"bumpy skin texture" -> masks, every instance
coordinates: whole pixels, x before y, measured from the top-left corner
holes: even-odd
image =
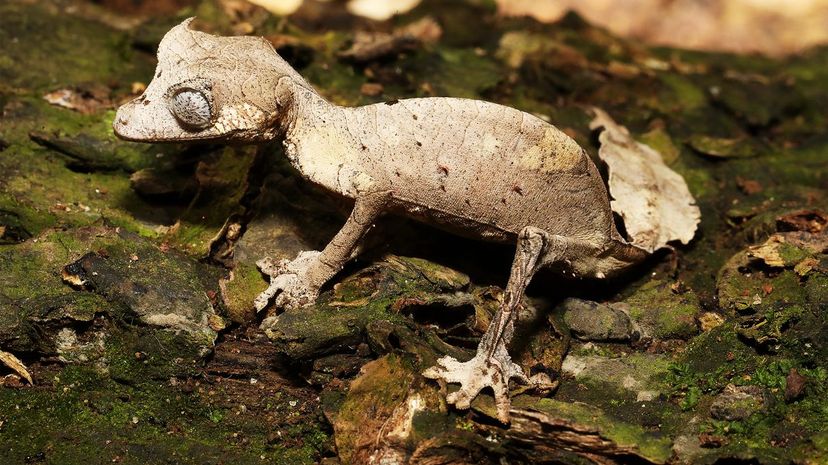
[[[271,287],[254,302],[260,310],[273,301],[285,309],[313,303],[323,285],[352,257],[360,240],[380,214],[392,210],[469,237],[517,244],[518,250],[500,310],[481,341],[476,357],[465,363],[446,357],[423,374],[429,377],[462,386],[447,399],[464,409],[483,387],[493,387],[500,419],[508,423],[510,378],[531,382],[510,359],[507,349],[513,330],[513,317],[532,275],[542,266],[554,266],[580,276],[602,278],[644,258],[646,252],[625,242],[615,229],[608,193],[596,168],[582,148],[555,127],[527,113],[493,103],[453,98],[410,99],[355,108],[338,107],[321,98],[261,37],[217,37],[189,29],[189,20],[169,31],[159,46],[157,74],[142,96],[120,108],[112,127],[124,139],[153,142],[213,139],[252,142],[282,138],[290,161],[306,179],[355,200],[355,208],[344,226],[323,251],[302,252],[295,260],[275,263],[267,258],[258,263],[263,272],[271,276]]]

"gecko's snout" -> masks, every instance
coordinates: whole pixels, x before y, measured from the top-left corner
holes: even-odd
[[[124,140],[141,142],[169,140],[175,139],[179,134],[175,129],[177,126],[170,116],[157,108],[146,104],[147,100],[139,98],[125,104],[118,108],[112,125],[115,135]]]
[[[134,138],[134,134],[131,138],[130,122],[132,114],[132,103],[123,104],[117,111],[113,123],[113,130],[116,135],[117,136],[124,139],[130,139]]]

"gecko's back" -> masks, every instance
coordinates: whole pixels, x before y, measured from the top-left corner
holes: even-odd
[[[602,179],[589,157],[575,141],[553,126],[527,113],[493,103],[455,98],[422,98],[342,110],[349,112],[348,132],[355,138],[357,147],[365,147],[360,163],[370,176],[388,187],[401,207],[410,215],[421,217],[460,233],[497,240],[509,240],[526,226],[535,226],[551,233],[585,240],[597,245],[606,242],[614,233],[608,195]]]

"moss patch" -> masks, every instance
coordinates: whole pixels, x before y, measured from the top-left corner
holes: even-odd
[[[630,316],[642,329],[644,334],[659,339],[688,338],[697,333],[698,329],[696,325],[695,319],[700,309],[698,300],[692,290],[680,293],[672,290],[669,282],[653,280],[643,285],[624,301],[629,307]]]

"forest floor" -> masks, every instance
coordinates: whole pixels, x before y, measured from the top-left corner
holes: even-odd
[[[571,15],[554,24],[497,16],[490,2],[470,0],[451,2],[425,1],[411,12],[380,24],[352,16],[339,6],[310,2],[286,19],[240,2],[204,0],[168,16],[140,21],[97,4],[70,0],[0,1],[0,283],[0,351],[20,358],[33,379],[0,364],[0,463],[250,464],[359,463],[646,463],[828,463],[828,112],[828,47],[782,59],[653,48],[618,38]],[[601,107],[685,178],[703,214],[694,242],[656,255],[626,276],[608,283],[565,280],[547,272],[531,285],[514,350],[521,365],[554,378],[558,388],[545,393],[514,386],[511,426],[498,424],[490,395],[481,395],[466,412],[445,405],[439,386],[419,374],[445,353],[468,358],[496,308],[514,250],[473,242],[400,218],[384,218],[369,236],[369,252],[344,270],[311,309],[256,315],[251,301],[268,284],[254,265],[260,257],[293,258],[299,250],[321,248],[343,223],[344,213],[288,165],[279,146],[145,145],[116,140],[110,128],[116,106],[138,95],[152,77],[157,43],[170,27],[195,14],[199,29],[223,35],[250,33],[263,36],[325,96],[337,104],[356,105],[416,96],[452,96],[490,100],[536,114],[558,126],[595,156],[598,142],[588,127],[588,107]],[[384,48],[362,41],[367,30]]]

